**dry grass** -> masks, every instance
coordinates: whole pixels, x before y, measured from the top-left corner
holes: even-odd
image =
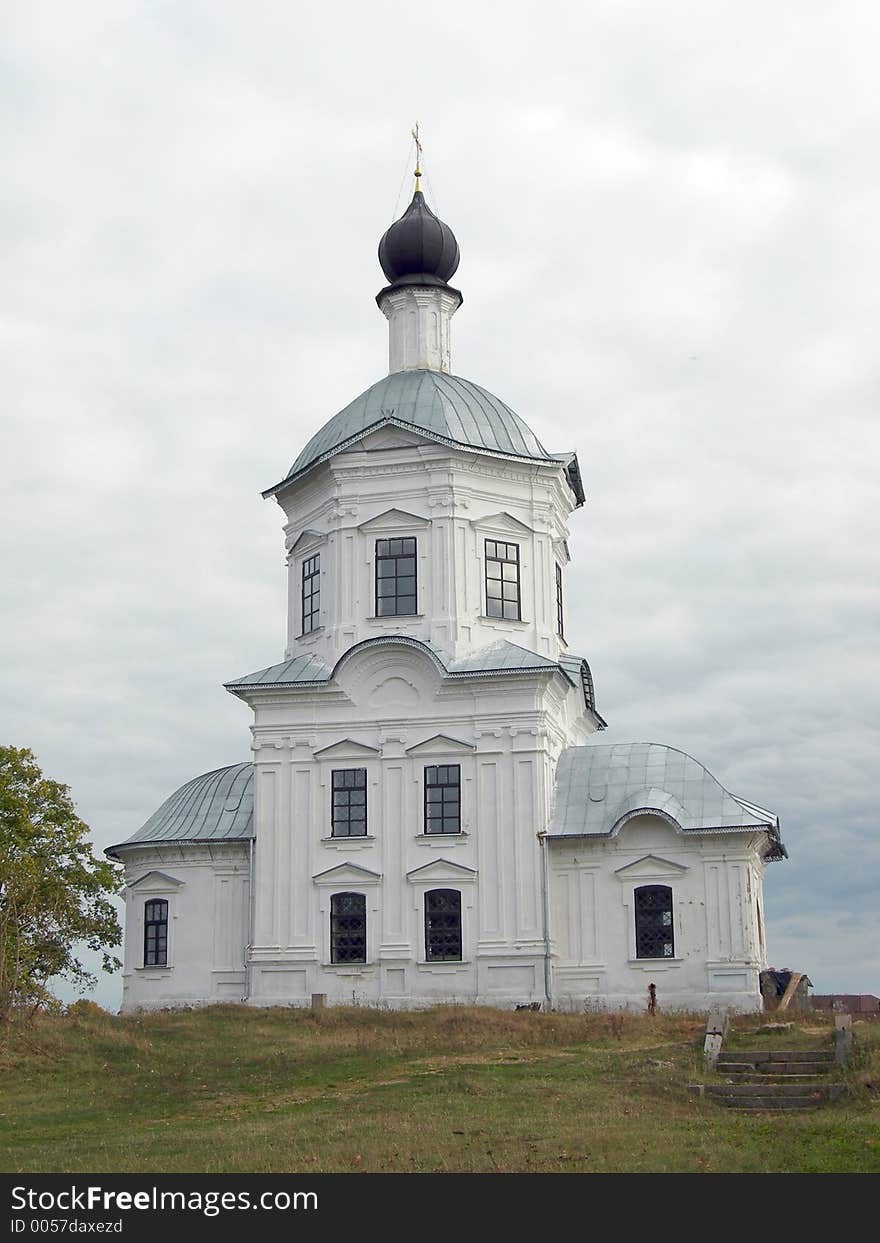
[[[696,1015],[542,1014],[449,1006],[409,1013],[374,1009],[262,1010],[225,1006],[196,1011],[122,1017],[90,1012],[43,1018],[30,1029],[8,1029],[0,1039],[0,1167],[6,1171],[255,1171],[508,1171],[877,1170],[878,1166],[876,1071],[880,1048],[880,1024],[860,1047],[851,1100],[807,1115],[740,1117],[688,1096],[685,1085],[699,1072],[704,1019]]]

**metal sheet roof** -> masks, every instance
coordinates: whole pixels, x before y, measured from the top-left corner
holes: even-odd
[[[547,451],[524,421],[500,399],[472,381],[435,370],[421,369],[392,373],[373,385],[332,418],[312,437],[291,467],[283,482],[289,481],[367,430],[392,420],[425,432],[444,441],[487,451],[551,462],[558,460]]]
[[[253,764],[242,763],[209,772],[192,779],[172,794],[134,835],[119,845],[107,848],[106,853],[114,857],[117,850],[130,845],[178,841],[195,842],[243,840],[253,838]]]
[[[453,674],[460,674],[473,672],[527,670],[559,667],[556,662],[506,640],[501,640],[481,649],[469,656],[449,663],[446,669]]]
[[[305,684],[313,684],[329,681],[332,675],[332,669],[315,654],[304,654],[256,672],[245,675],[225,684],[226,688],[233,692],[239,688],[259,686],[275,686],[300,683]]]
[[[778,841],[778,818],[772,813],[729,793],[700,763],[680,750],[654,743],[619,743],[570,747],[562,753],[557,770],[554,808],[550,830],[551,835],[608,836],[624,816],[646,809],[659,811],[675,820],[684,831],[706,830],[765,829]]]
[[[571,660],[557,662],[506,640],[495,642],[462,659],[454,660],[434,643],[415,639],[409,636],[385,635],[363,641],[344,654],[336,666],[356,651],[371,646],[403,645],[424,649],[443,673],[453,678],[543,670],[560,672],[576,686],[580,675],[572,672]],[[302,655],[236,679],[223,685],[233,694],[247,690],[319,685],[329,682],[336,672],[316,655]],[[578,672],[581,662],[576,661]]]

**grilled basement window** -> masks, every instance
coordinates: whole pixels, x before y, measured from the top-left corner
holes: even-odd
[[[317,629],[320,624],[320,554],[316,554],[303,562],[302,569],[302,633],[307,634]]]
[[[672,891],[669,886],[654,885],[640,887],[635,890],[636,952],[637,958],[673,958],[674,954]]]
[[[366,902],[363,894],[345,892],[332,895],[331,901],[331,963],[366,963]]]
[[[461,895],[459,891],[443,889],[426,892],[425,897],[425,934],[426,956],[427,961],[462,960],[461,910]]]
[[[332,787],[331,836],[336,837],[363,836],[367,834],[366,777],[366,769],[332,770]]]
[[[460,798],[460,765],[445,765],[443,766],[426,766],[424,791],[425,809],[424,832],[428,834],[461,833]]]
[[[416,566],[416,538],[401,538],[397,539],[381,539],[376,541],[376,616],[390,616],[413,615],[417,613]]]
[[[168,902],[164,900],[152,900],[145,903],[144,926],[144,966],[167,966],[167,957]]]
[[[519,545],[487,539],[485,543],[486,610],[486,616],[510,620],[521,620]]]
[[[557,625],[557,632],[560,637],[564,637],[563,591],[563,579],[561,567],[557,562],[556,567],[556,603]]]

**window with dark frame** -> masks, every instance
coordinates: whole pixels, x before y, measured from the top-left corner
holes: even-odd
[[[674,958],[674,944],[672,890],[669,886],[653,885],[639,887],[635,891],[636,957],[641,958]]]
[[[556,602],[557,624],[557,632],[560,638],[564,638],[563,586],[563,579],[562,568],[557,562],[556,567]]]
[[[424,834],[461,833],[460,789],[461,783],[459,765],[425,766],[424,791]]]
[[[331,895],[331,963],[366,963],[366,900],[363,894],[346,892]]]
[[[144,916],[144,966],[167,966],[167,957],[168,902],[164,900],[151,900],[146,902]]]
[[[417,542],[414,537],[393,539],[381,539],[376,541],[376,616],[392,616],[413,615],[417,614],[416,560]]]
[[[367,802],[366,769],[332,770],[331,836],[338,837],[365,836],[367,832]]]
[[[320,622],[320,554],[316,554],[304,561],[302,567],[302,634],[307,634],[319,628]]]
[[[461,905],[461,892],[454,890],[440,889],[426,892],[425,897],[425,939],[426,957],[427,961],[462,960]]]
[[[521,620],[520,577],[519,548],[517,544],[485,539],[486,616],[508,620]]]

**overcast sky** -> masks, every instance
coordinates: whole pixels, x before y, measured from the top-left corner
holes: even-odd
[[[177,786],[199,772],[249,758],[249,710],[220,683],[282,658],[285,602],[282,512],[258,493],[282,476],[314,430],[387,371],[387,326],[372,299],[384,282],[375,256],[379,236],[409,200],[410,126],[421,122],[429,203],[455,230],[463,256],[455,281],[466,299],[454,322],[453,368],[510,403],[551,450],[578,449],[589,503],[573,516],[568,595],[570,647],[590,660],[609,740],[661,741],[697,756],[729,790],[777,811],[792,859],[768,867],[765,886],[769,962],[807,971],[817,991],[880,991],[880,845],[877,826],[878,378],[880,9],[874,1],[734,0],[407,4],[196,0],[6,0],[0,80],[6,159],[1,211],[3,379],[1,741],[33,748],[46,774],[68,784],[99,848],[129,836]],[[105,977],[96,997],[115,1009],[122,985]]]

